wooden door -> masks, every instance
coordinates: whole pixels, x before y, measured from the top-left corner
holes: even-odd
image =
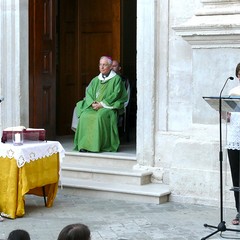
[[[85,90],[91,79],[99,73],[98,67],[99,57],[103,55],[108,55],[114,57],[112,58],[120,59],[120,0],[105,0],[104,3],[102,1],[90,0],[87,1],[83,0],[59,0],[59,55],[59,78],[57,103],[57,133],[60,135],[65,135],[72,134],[71,127],[72,113],[77,101],[81,100],[85,95]]]
[[[60,0],[59,2],[58,17],[59,21],[58,32],[58,57],[59,55],[58,64],[58,69],[57,74],[58,78],[57,91],[58,92],[57,97],[57,135],[66,135],[70,134],[70,127],[73,110],[76,103],[76,98],[78,91],[82,91],[82,86],[78,81],[81,68],[79,64],[79,47],[78,16],[78,0]]]
[[[30,117],[29,122],[30,127],[37,128],[42,128],[46,129],[48,139],[54,139],[56,134],[56,107],[56,70],[55,51],[56,47],[55,40],[55,18],[56,20],[55,13],[55,0],[29,0],[29,109]]]

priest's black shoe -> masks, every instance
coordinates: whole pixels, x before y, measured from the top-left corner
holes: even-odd
[[[85,149],[80,149],[79,152],[89,152]]]

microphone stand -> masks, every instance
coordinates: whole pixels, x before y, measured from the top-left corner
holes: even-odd
[[[217,229],[217,230],[207,236],[202,238],[201,240],[204,240],[214,235],[219,232],[231,231],[240,232],[240,230],[234,229],[230,229],[226,227],[226,223],[223,219],[223,172],[222,174],[223,170],[222,164],[223,160],[222,141],[222,93],[229,79],[231,80],[235,79],[233,77],[229,77],[225,82],[225,83],[223,87],[220,92],[219,99],[219,134],[220,138],[219,151],[220,172],[220,224],[219,222],[218,226],[214,226],[206,224],[204,224],[204,227],[208,227]]]

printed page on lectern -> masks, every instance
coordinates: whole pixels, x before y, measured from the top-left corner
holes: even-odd
[[[221,105],[222,111],[231,112],[240,112],[240,97],[236,96],[225,96],[221,97]],[[220,97],[213,96],[209,96],[209,97],[204,96],[203,98],[211,107],[217,111],[219,111],[219,103]]]

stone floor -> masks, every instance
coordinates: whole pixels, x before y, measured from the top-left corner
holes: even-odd
[[[59,232],[65,225],[80,222],[89,226],[92,234],[92,240],[190,240],[201,239],[216,230],[203,227],[205,223],[217,226],[220,222],[220,211],[218,207],[212,207],[199,205],[183,204],[172,202],[159,205],[153,204],[131,202],[119,200],[106,200],[102,199],[81,197],[69,189],[59,189],[53,208],[45,208],[43,198],[30,195],[26,195],[26,204],[24,217],[13,220],[6,219],[0,223],[0,239],[6,239],[11,230],[20,228],[27,230],[30,234],[32,240],[56,240]],[[224,231],[221,237],[221,233],[214,234],[210,239],[220,239],[224,238],[231,239],[240,239],[240,232],[232,231]],[[238,227],[230,225],[231,220],[235,213],[233,209],[223,209],[223,215],[227,228],[240,230],[240,226]]]

